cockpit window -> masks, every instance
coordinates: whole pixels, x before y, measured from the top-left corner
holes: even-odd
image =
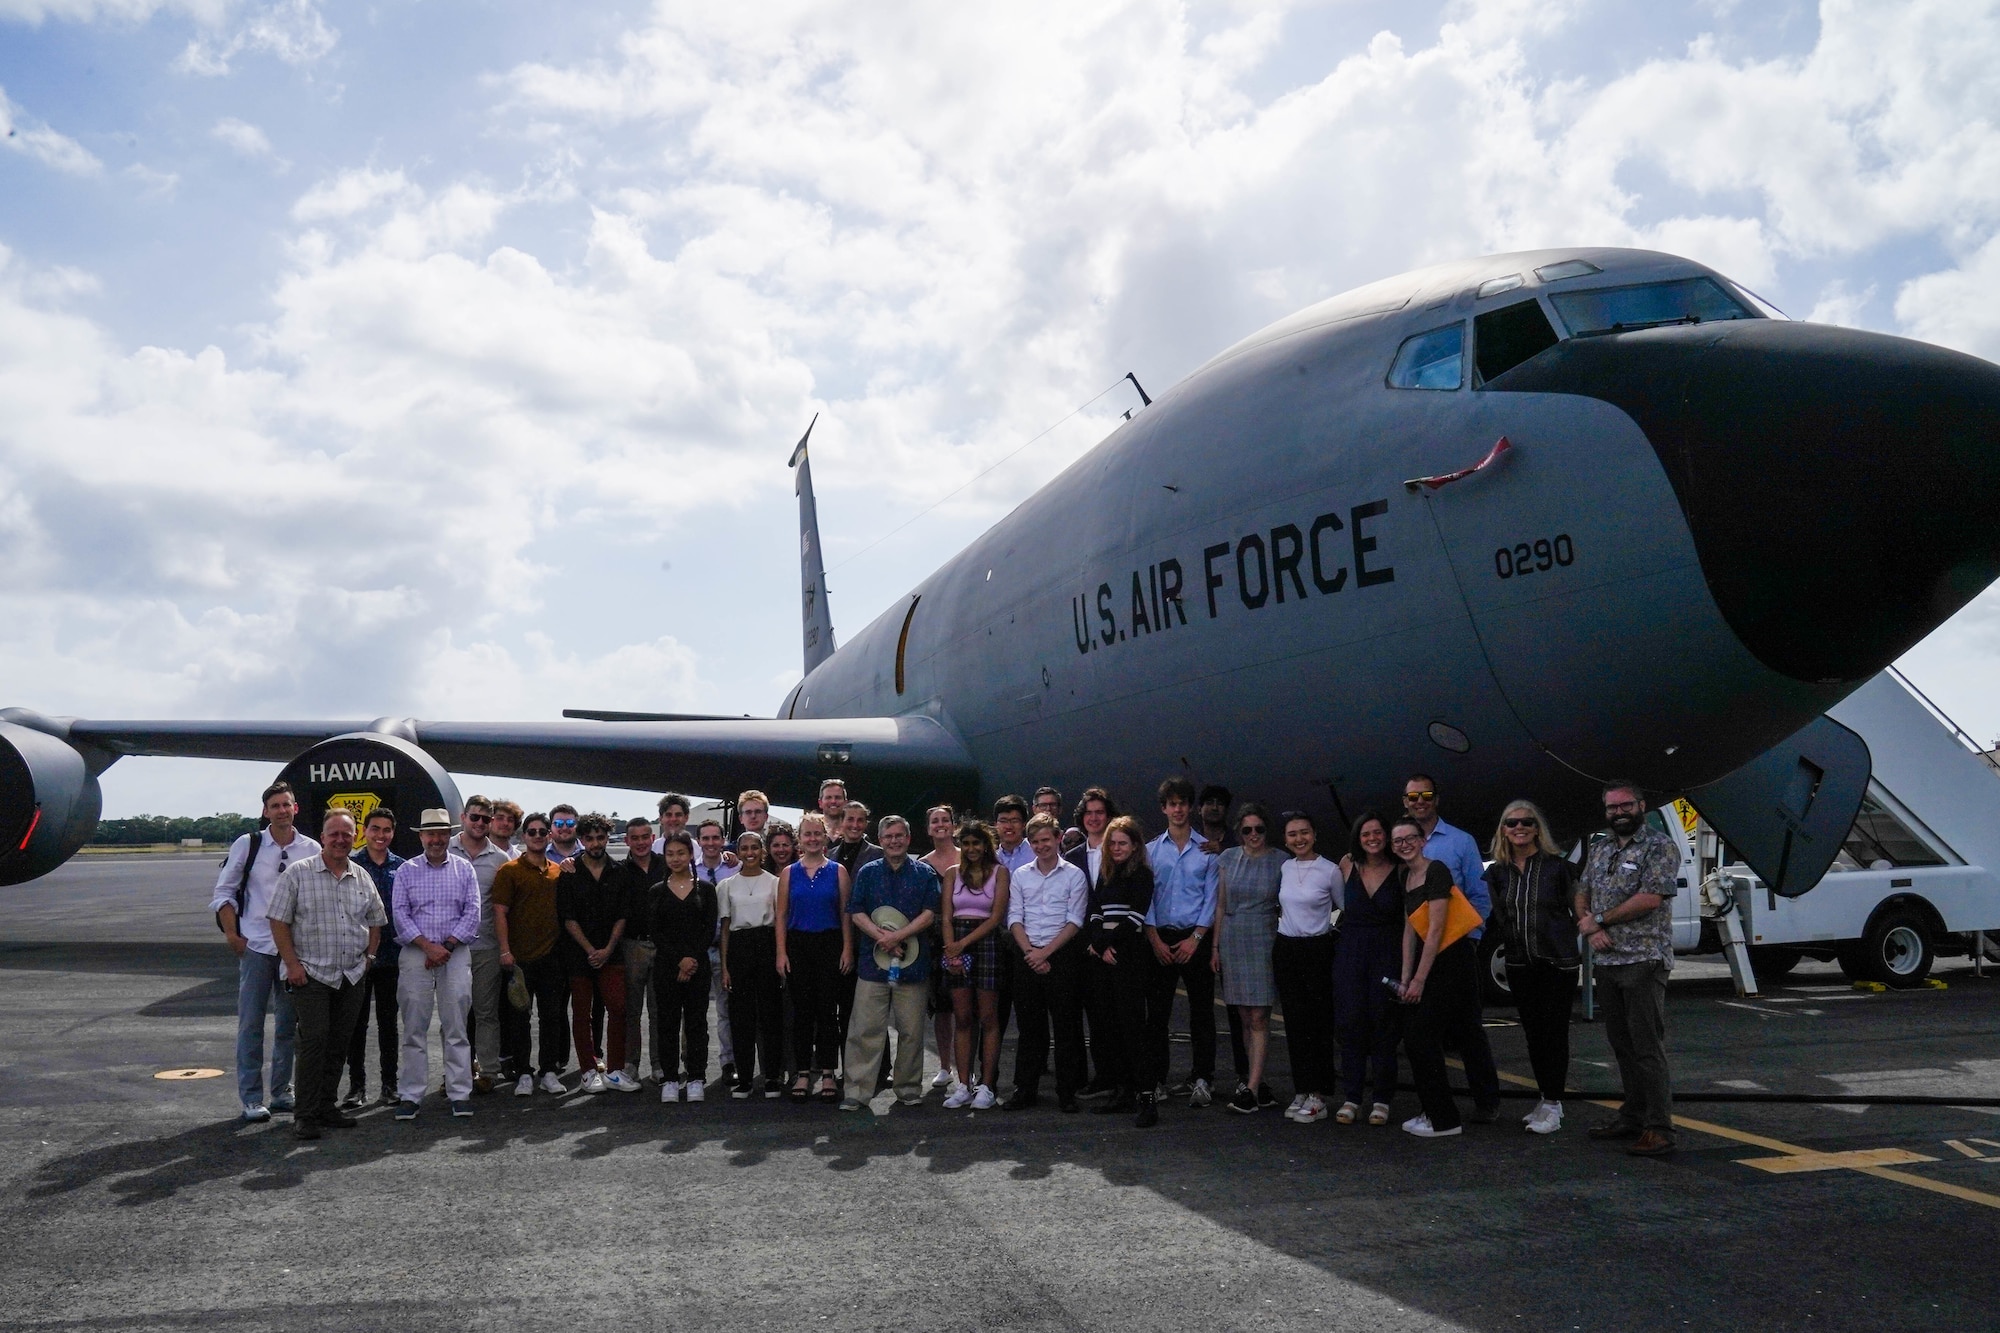
[[[1475,320],[1476,361],[1481,383],[1488,382],[1560,341],[1537,301],[1531,298],[1477,316]]]
[[[1573,336],[1586,336],[1683,323],[1688,324],[1759,317],[1710,278],[1693,278],[1632,286],[1569,291],[1549,296]]]
[[[1461,386],[1463,378],[1463,324],[1455,324],[1414,335],[1402,342],[1388,377],[1390,387],[1407,389],[1456,390]]]

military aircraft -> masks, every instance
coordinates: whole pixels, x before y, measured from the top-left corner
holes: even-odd
[[[100,808],[95,776],[122,755],[291,760],[309,813],[331,800],[418,799],[381,783],[421,776],[455,802],[446,770],[726,794],[754,784],[784,803],[810,804],[822,776],[842,776],[881,810],[988,801],[1005,791],[1104,783],[1124,806],[1150,813],[1157,780],[1180,773],[1340,823],[1395,798],[1413,771],[1439,781],[1449,815],[1481,828],[1503,800],[1530,795],[1573,835],[1590,827],[1600,781],[1617,776],[1690,799],[1772,885],[1796,893],[1816,882],[1847,831],[1869,777],[1867,746],[1823,714],[2000,576],[2000,366],[1911,340],[1788,320],[1749,290],[1707,267],[1663,253],[1592,247],[1499,255],[1411,272],[1326,300],[1241,340],[1145,407],[835,651],[805,439],[794,453],[800,503],[806,675],[770,719],[599,713],[540,723],[105,721],[0,712],[0,883],[43,875],[88,838]]]

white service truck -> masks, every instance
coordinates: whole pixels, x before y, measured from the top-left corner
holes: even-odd
[[[1787,898],[1770,891],[1747,866],[1730,860],[1727,848],[1684,801],[1648,816],[1681,847],[1682,868],[1673,905],[1677,953],[1728,953],[1740,986],[1754,991],[1756,978],[1775,979],[1808,957],[1838,962],[1845,976],[1901,988],[1922,985],[1936,958],[1982,951],[1987,959],[2000,959],[2000,774],[1968,736],[1892,671],[1882,673],[1829,712],[1834,719],[1861,735],[1871,749],[1872,775],[1860,812],[1831,869],[1807,894]],[[1487,946],[1490,997],[1505,1002],[1505,961],[1495,945]]]

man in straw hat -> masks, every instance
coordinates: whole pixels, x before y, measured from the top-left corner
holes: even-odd
[[[892,814],[879,821],[881,858],[861,865],[850,894],[849,908],[855,928],[874,946],[862,948],[857,959],[857,981],[844,1058],[848,1082],[841,1110],[858,1110],[873,1087],[866,1086],[880,1066],[892,1015],[897,1035],[893,1078],[897,1100],[907,1107],[922,1103],[924,1034],[933,950],[925,943],[934,924],[941,899],[941,882],[932,866],[908,856],[911,837],[907,820]]]
[[[472,992],[470,946],[480,935],[481,909],[478,877],[472,865],[449,850],[454,825],[448,810],[424,809],[417,827],[425,854],[405,862],[396,872],[393,915],[396,935],[402,944],[398,987],[403,1039],[396,1120],[415,1120],[428,1080],[428,1039],[434,1011],[440,1028],[445,1066],[445,1089],[454,1117],[470,1117],[473,1075],[466,1027]]]

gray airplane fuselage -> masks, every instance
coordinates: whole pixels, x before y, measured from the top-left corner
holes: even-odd
[[[2000,404],[1996,368],[1919,344],[1762,318],[1631,331],[1565,341],[1523,367],[1555,379],[1554,391],[1479,376],[1478,316],[1534,298],[1565,335],[1548,293],[1718,274],[1682,259],[1647,252],[1590,250],[1499,256],[1412,274],[1329,301],[1245,340],[1160,397],[888,609],[800,683],[778,715],[802,718],[930,713],[962,737],[978,766],[981,801],[1051,783],[1073,795],[1095,782],[1143,814],[1159,778],[1180,773],[1271,804],[1341,817],[1393,803],[1411,772],[1435,776],[1451,812],[1485,820],[1517,795],[1545,801],[1574,834],[1611,776],[1674,792],[1722,777],[1820,714],[1992,579],[1993,544],[1944,560],[1960,582],[1885,631],[1827,621],[1818,632],[1867,640],[1822,662],[1785,617],[1786,580],[1813,606],[1839,595],[1812,564],[1822,540],[1812,496],[1764,515],[1774,568],[1742,577],[1732,531],[1766,467],[1743,442],[1741,421],[1679,420],[1674,443],[1647,436],[1648,395],[1695,403],[1689,375],[1718,376],[1706,412],[1729,417],[1735,375],[1774,377],[1778,410],[1841,393],[1846,363],[1910,347]],[[1386,376],[1406,337],[1462,320],[1469,347],[1457,390],[1390,388]],[[1403,483],[1478,463],[1504,436],[1512,449],[1481,472],[1433,490]],[[1828,469],[1884,440],[1821,438]],[[1533,270],[1582,257],[1602,271],[1547,284]],[[1803,447],[1782,423],[1762,447],[1793,456]],[[1479,285],[1513,273],[1522,284],[1481,300]]]

